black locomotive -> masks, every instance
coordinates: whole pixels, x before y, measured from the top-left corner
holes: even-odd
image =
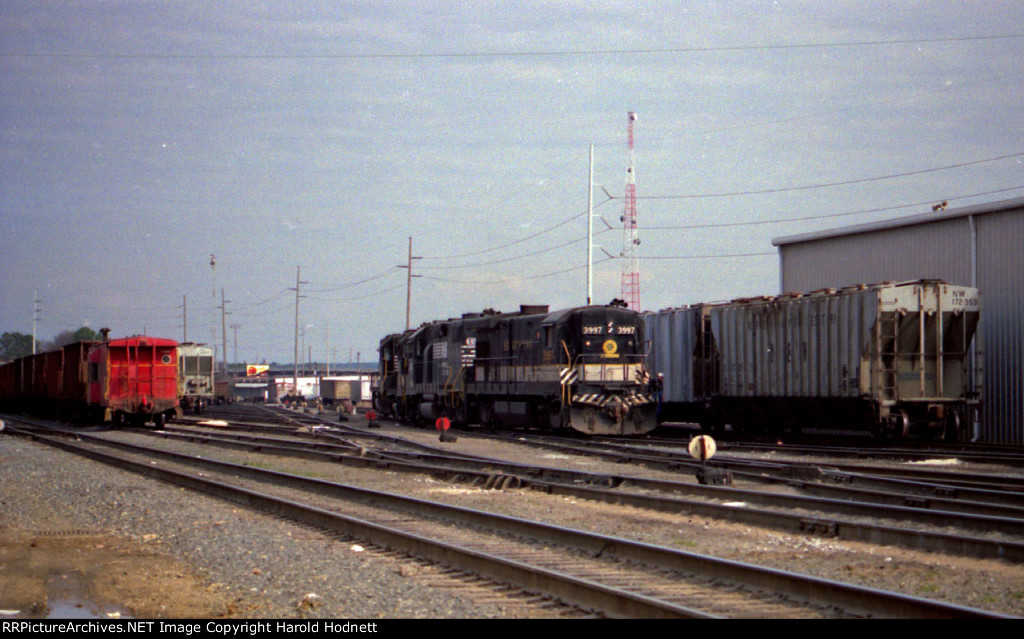
[[[550,312],[547,306],[522,306],[518,313],[485,312],[426,324],[416,329],[384,337],[379,348],[380,383],[374,397],[377,410],[407,421],[430,422],[444,416],[457,423],[476,423],[491,427],[533,426],[548,429],[572,429],[589,434],[642,434],[656,428],[655,403],[649,391],[644,361],[643,322],[639,314],[617,304],[606,306],[586,306]]]

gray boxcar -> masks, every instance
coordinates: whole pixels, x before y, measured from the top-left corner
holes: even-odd
[[[712,427],[730,424],[737,429],[777,430],[813,426],[866,429],[878,435],[901,437],[911,433],[964,437],[979,405],[981,356],[972,357],[969,349],[979,322],[980,301],[977,289],[935,281],[914,281],[742,300],[722,304],[664,311],[647,317],[647,335],[651,342],[649,369],[665,375],[664,420],[679,415]]]

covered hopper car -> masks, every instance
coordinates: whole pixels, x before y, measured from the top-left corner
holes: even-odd
[[[660,421],[693,421],[714,429],[729,423],[734,429],[777,431],[814,426],[866,430],[880,437],[900,438],[912,433],[930,437],[965,438],[980,406],[981,356],[970,351],[981,313],[978,289],[938,281],[924,280],[828,290],[666,310],[645,315],[645,329],[651,348],[648,365],[652,373],[664,375]]]
[[[373,397],[377,410],[406,420],[431,422],[444,415],[456,422],[478,423],[494,427],[530,426],[551,429],[571,429],[590,434],[642,434],[656,428],[654,404],[648,390],[643,353],[643,322],[636,312],[617,306],[586,306],[550,312],[547,306],[522,306],[517,313],[486,312],[427,324],[408,332],[386,336],[379,345],[380,383]]]
[[[191,409],[198,413],[202,413],[206,407],[212,403],[214,396],[214,361],[215,355],[213,347],[190,342],[185,342],[178,345],[178,392],[181,409]]]

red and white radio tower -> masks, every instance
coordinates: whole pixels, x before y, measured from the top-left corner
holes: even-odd
[[[634,125],[638,115],[634,112],[628,112],[627,164],[627,178],[622,219],[624,231],[622,256],[624,260],[622,269],[621,292],[622,298],[630,309],[640,311],[640,278],[638,249],[640,242],[637,221],[638,208],[636,194],[634,138]]]

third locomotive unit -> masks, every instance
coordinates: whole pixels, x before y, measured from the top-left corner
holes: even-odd
[[[655,403],[649,389],[645,366],[644,324],[639,313],[615,305],[578,307],[549,313],[548,306],[522,306],[517,313],[499,313],[491,311],[425,324],[419,328],[385,337],[380,344],[380,384],[374,400],[379,411],[407,420],[431,422],[443,415],[457,422],[479,423],[486,426],[536,426],[552,429],[570,428],[588,434],[643,434],[656,428]]]

